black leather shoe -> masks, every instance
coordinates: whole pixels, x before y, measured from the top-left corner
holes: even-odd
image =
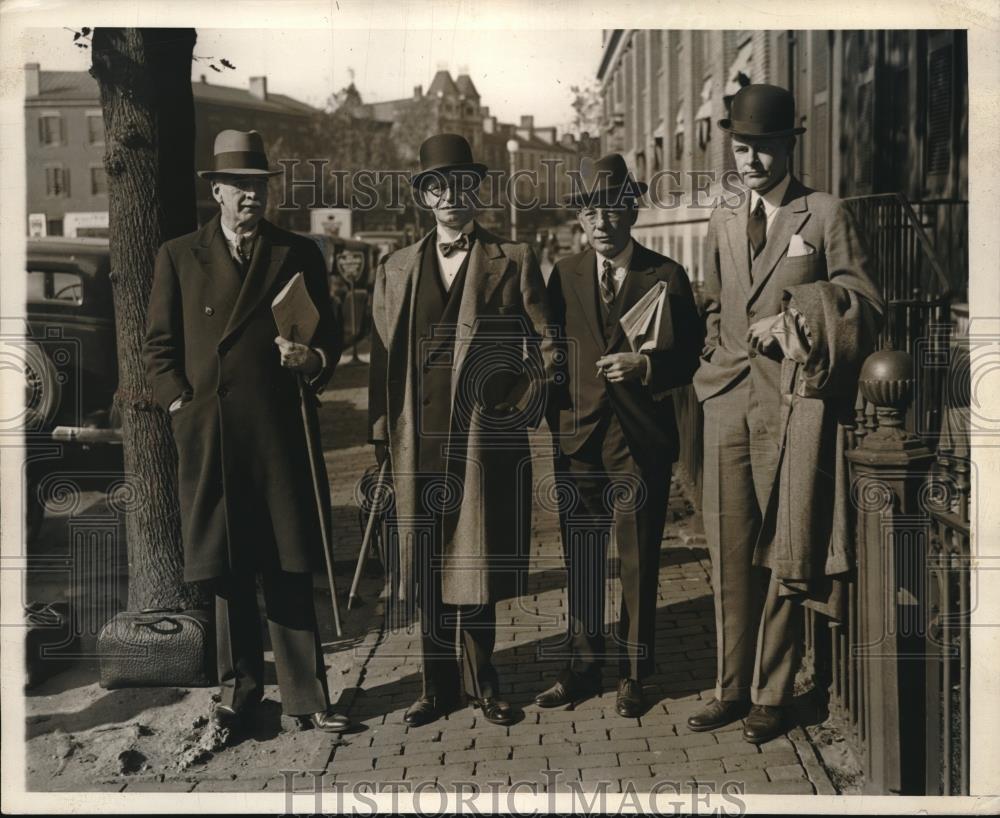
[[[637,679],[626,678],[619,681],[615,711],[624,718],[636,718],[640,716],[644,709],[643,691],[641,683]]]
[[[327,732],[340,733],[349,730],[351,726],[351,720],[346,715],[338,714],[329,709],[304,716],[296,716],[302,730],[315,729]]]
[[[592,674],[583,674],[568,670],[563,672],[553,686],[535,696],[535,703],[541,708],[551,708],[565,706],[574,706],[600,692],[600,679]]]
[[[514,722],[514,714],[510,704],[494,697],[485,697],[481,699],[472,699],[472,704],[482,712],[484,718],[492,724],[507,726]]]
[[[410,707],[403,716],[404,723],[411,727],[418,727],[432,722],[441,717],[443,713],[436,703],[434,697],[420,696]]]
[[[726,725],[743,718],[748,713],[749,705],[746,701],[720,701],[713,698],[705,708],[689,717],[687,721],[688,728],[695,732],[710,731]]]
[[[755,744],[761,744],[783,735],[788,730],[788,708],[778,706],[754,705],[751,709],[743,729],[743,737],[749,742]]]

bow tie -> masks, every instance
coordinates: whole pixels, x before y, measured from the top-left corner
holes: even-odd
[[[463,233],[455,240],[451,242],[440,242],[438,246],[445,257],[450,257],[455,252],[468,250],[470,246],[470,242],[468,234]]]

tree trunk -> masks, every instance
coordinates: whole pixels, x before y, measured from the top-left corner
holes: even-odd
[[[109,184],[110,251],[119,361],[119,383],[115,401],[122,423],[124,460],[129,496],[125,499],[128,566],[128,609],[135,610],[152,607],[199,607],[206,599],[203,588],[183,582],[183,560],[176,478],[176,454],[167,416],[153,401],[141,355],[156,252],[163,241],[196,228],[194,169],[194,114],[190,75],[195,36],[194,29],[122,29],[95,28],[92,42],[92,73],[99,83],[105,129],[106,152],[104,160]]]

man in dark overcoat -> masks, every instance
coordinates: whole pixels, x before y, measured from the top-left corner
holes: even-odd
[[[529,551],[531,508],[531,455],[527,431],[541,422],[552,363],[552,339],[546,332],[549,318],[544,281],[530,246],[493,235],[475,221],[476,192],[487,168],[474,160],[468,141],[458,134],[438,134],[427,139],[420,148],[421,171],[412,178],[416,197],[433,212],[437,225],[423,239],[390,255],[378,266],[374,294],[369,410],[371,440],[381,460],[388,454],[394,489],[395,530],[399,545],[399,598],[420,601],[423,693],[403,716],[409,726],[430,723],[468,696],[489,723],[510,724],[513,708],[500,698],[499,678],[492,661],[496,627],[495,602],[522,592]]]
[[[742,735],[749,743],[764,743],[787,730],[795,676],[802,647],[803,601],[772,567],[785,554],[770,542],[775,526],[765,524],[781,461],[816,462],[819,448],[831,448],[836,424],[827,423],[824,433],[812,438],[813,450],[800,449],[810,437],[785,435],[783,419],[793,398],[782,389],[783,362],[797,362],[812,371],[820,347],[836,348],[831,339],[857,335],[848,354],[838,354],[832,362],[834,371],[861,365],[882,310],[880,292],[872,280],[865,246],[845,204],[834,196],[808,188],[792,176],[792,151],[801,128],[796,120],[792,93],[773,85],[754,84],[743,87],[733,98],[730,116],[718,123],[731,137],[733,157],[746,193],[734,206],[724,202],[712,212],[708,229],[708,259],[704,288],[707,338],[693,386],[704,408],[704,524],[712,561],[716,620],[718,669],[714,700],[687,720],[692,731],[712,730],[746,716]],[[807,554],[827,545],[818,539],[814,542],[784,543]],[[802,496],[806,487],[825,485],[814,478],[796,487]],[[833,305],[825,312],[807,305],[827,300]],[[811,501],[786,514],[809,514]],[[843,371],[829,380],[845,380]],[[805,407],[792,415],[800,420]]]
[[[265,666],[255,577],[260,577],[284,714],[296,716],[303,727],[342,732],[349,722],[330,711],[329,693],[313,600],[312,571],[323,566],[322,539],[301,409],[299,378],[305,378],[310,431],[320,452],[315,413],[318,393],[330,379],[342,350],[341,330],[330,304],[324,264],[316,244],[263,220],[270,175],[262,137],[256,131],[225,130],[215,138],[213,168],[202,172],[221,211],[199,230],[164,243],[156,260],[144,350],[147,373],[156,402],[168,412],[179,457],[178,476],[186,581],[211,581],[215,592],[216,635],[221,701],[211,716],[222,727],[247,727],[263,692]],[[272,312],[272,299],[300,271],[320,319],[312,339],[280,339]],[[329,490],[321,467],[319,492],[329,521]]]
[[[598,691],[605,652],[604,620],[608,541],[613,532],[618,551],[622,597],[616,635],[619,679],[616,712],[630,719],[644,712],[642,681],[654,668],[655,623],[660,554],[672,469],[679,447],[671,390],[691,382],[702,343],[703,331],[688,278],[679,264],[639,244],[630,234],[637,217],[637,202],[648,187],[633,178],[620,154],[608,154],[585,168],[576,192],[569,198],[588,240],[588,249],[557,262],[548,281],[550,304],[564,340],[561,411],[549,419],[560,451],[556,466],[563,487],[562,536],[568,571],[569,664],[552,687],[536,696],[541,707],[565,706]],[[662,288],[658,310],[648,331],[649,348],[633,349],[621,320],[653,287]]]

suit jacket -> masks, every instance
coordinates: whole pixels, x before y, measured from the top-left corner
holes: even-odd
[[[673,402],[667,391],[690,383],[703,342],[703,328],[685,271],[675,262],[636,242],[629,270],[618,297],[616,315],[622,315],[659,281],[666,282],[667,308],[661,312],[658,345],[651,353],[651,378],[648,386],[639,381],[612,384],[596,374],[596,361],[605,354],[630,350],[619,321],[615,320],[606,341],[599,311],[596,252],[591,248],[558,261],[547,283],[555,321],[563,330],[558,423],[551,421],[554,429],[558,428],[559,444],[564,454],[574,454],[589,440],[609,411],[616,413],[634,458],[643,466],[661,467],[677,459],[679,444]]]
[[[708,232],[708,261],[703,292],[707,334],[699,368],[694,378],[694,386],[700,402],[725,391],[749,375],[756,397],[765,406],[769,431],[776,440],[780,437],[780,350],[769,357],[748,350],[746,338],[750,323],[781,312],[786,288],[818,281],[829,281],[854,292],[875,311],[882,311],[882,299],[869,271],[868,256],[852,216],[840,198],[807,188],[793,177],[769,231],[765,247],[751,265],[746,231],[749,214],[749,201],[734,209],[720,205],[711,214]],[[792,235],[798,234],[815,252],[794,257],[786,255]]]
[[[148,310],[148,325],[144,351],[147,376],[156,402],[165,409],[181,394],[190,399],[170,416],[178,455],[178,487],[182,519],[186,581],[216,577],[256,563],[289,571],[305,571],[322,566],[321,535],[306,446],[297,375],[281,365],[270,301],[297,271],[302,271],[321,320],[311,345],[323,349],[327,366],[310,384],[316,390],[327,383],[341,354],[341,331],[331,307],[324,263],[316,244],[262,220],[245,281],[239,275],[216,216],[199,230],[165,243],[158,252]],[[314,396],[307,404],[310,430],[319,451]],[[324,468],[320,467],[321,497],[329,498]]]
[[[531,454],[526,430],[540,424],[553,368],[553,340],[547,329],[551,322],[544,282],[530,246],[507,241],[476,225],[457,317],[454,350],[450,359],[452,429],[461,418],[459,468],[450,476],[456,499],[447,512],[450,519],[441,557],[442,601],[453,604],[486,604],[520,592],[530,548],[531,492]],[[395,525],[399,546],[399,598],[412,599],[414,542],[425,535],[426,516],[419,498],[417,404],[422,401],[419,339],[414,337],[414,300],[424,246],[437,239],[433,230],[425,238],[386,257],[376,270],[369,394],[369,440],[388,443],[393,477]],[[517,403],[517,412],[501,415],[497,408],[503,403]]]

